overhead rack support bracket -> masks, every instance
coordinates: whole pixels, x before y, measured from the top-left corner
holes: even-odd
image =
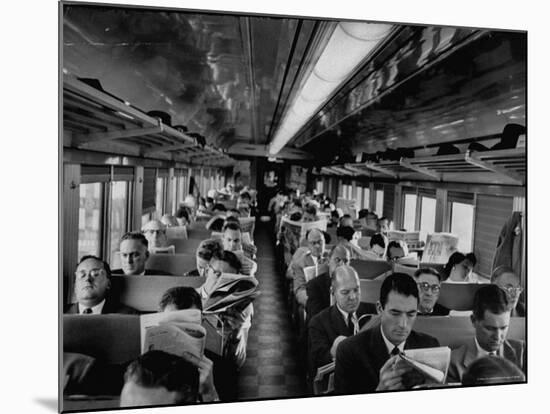
[[[413,165],[406,159],[401,157],[400,161],[400,165],[411,170],[427,176],[429,176],[436,179],[439,181],[443,180],[442,179],[442,174],[434,171],[430,171],[430,170],[426,168]]]
[[[398,175],[395,173],[385,168],[379,166],[368,162],[364,164],[368,169],[379,172],[386,175],[390,176],[393,178],[397,179]]]
[[[89,144],[94,143],[119,139],[137,137],[161,133],[164,131],[164,127],[160,119],[157,126],[122,130],[110,131],[75,135],[73,139],[75,140],[78,147]]]
[[[511,180],[515,183],[519,185],[524,185],[525,183],[521,177],[515,173],[507,170],[492,163],[491,162],[480,159],[478,155],[474,155],[469,150],[465,155],[465,161],[472,165],[474,165],[502,176]]]

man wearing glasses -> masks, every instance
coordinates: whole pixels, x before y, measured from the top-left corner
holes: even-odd
[[[111,272],[107,263],[97,257],[89,255],[82,257],[75,271],[75,285],[74,290],[77,303],[73,303],[66,307],[64,313],[71,314],[108,314],[112,313],[133,314],[138,314],[136,310],[120,303],[114,300],[107,295],[110,288],[110,280]]]
[[[437,303],[439,298],[441,282],[441,277],[439,273],[432,268],[420,268],[415,272],[414,276],[417,283],[419,292],[418,315],[421,316],[434,316],[449,315],[450,310],[443,306]]]
[[[520,280],[513,270],[513,269],[507,266],[499,266],[493,270],[491,278],[491,283],[497,285],[506,292],[511,310],[511,317],[517,316],[524,317],[526,312],[525,304],[519,301],[520,295],[523,290],[520,284]]]

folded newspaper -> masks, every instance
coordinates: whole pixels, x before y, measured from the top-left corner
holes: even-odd
[[[140,319],[141,329],[142,353],[152,350],[160,350],[183,357],[189,354],[199,359],[203,357],[206,340],[206,330],[201,324],[201,311],[196,309],[188,309],[171,312],[166,312],[142,315]]]
[[[397,366],[407,366],[413,368],[411,372],[404,375],[403,384],[409,388],[415,386],[422,384],[429,384],[434,383],[441,384],[445,382],[450,360],[451,351],[449,347],[435,347],[433,348],[426,348],[405,350],[403,353],[399,354],[399,358],[397,362]]]
[[[212,288],[210,293],[203,307],[203,314],[224,312],[231,308],[241,311],[252,302],[259,295],[257,279],[253,277],[239,274],[222,273]]]
[[[458,242],[459,240],[457,236],[449,233],[435,233],[431,234],[428,234],[426,244],[422,258],[422,262],[425,263],[446,264],[449,258],[453,252],[457,251]]]

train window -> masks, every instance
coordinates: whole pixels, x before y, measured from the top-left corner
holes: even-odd
[[[436,199],[434,198],[422,196],[421,199],[420,230],[420,240],[426,240],[427,234],[433,233],[435,230],[436,203]]]
[[[128,182],[122,181],[111,182],[111,189],[110,200],[111,204],[110,225],[110,240],[111,258],[114,254],[118,249],[119,245],[119,241],[122,236],[127,230],[128,207],[129,193],[130,186]]]
[[[450,232],[459,237],[458,250],[464,252],[468,252],[472,251],[473,243],[474,208],[474,206],[470,204],[466,204],[458,202],[451,202],[451,221]]]
[[[368,187],[363,187],[363,201],[362,208],[369,209],[370,209],[370,188]]]
[[[383,215],[383,207],[384,195],[384,191],[382,190],[376,190],[376,192],[375,213],[379,216],[377,217],[382,217]]]
[[[318,194],[324,193],[323,192],[323,181],[321,180],[317,180],[316,185],[316,190]]]
[[[155,199],[156,215],[160,218],[163,214],[165,207],[165,202],[164,204],[165,198],[165,178],[157,178],[156,183],[156,197]]]
[[[356,186],[356,192],[355,196],[356,204],[356,209],[359,210],[364,207],[361,206],[363,188],[360,186]]]
[[[405,193],[404,196],[403,224],[402,227],[408,231],[415,231],[416,218],[417,196],[416,194],[409,194]]]
[[[172,191],[171,189],[172,197],[171,202],[172,202],[170,214],[175,214],[177,207],[178,194],[177,193],[178,188],[177,181],[177,177],[173,177],[172,176],[170,185],[171,183]]]
[[[90,183],[88,184],[80,184],[79,222],[78,255],[79,258],[85,255],[92,255],[101,256],[101,236],[102,212],[103,208],[102,203],[103,183]]]

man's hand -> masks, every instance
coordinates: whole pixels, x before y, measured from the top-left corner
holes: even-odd
[[[347,338],[346,336],[341,335],[336,338],[335,339],[330,350],[330,354],[331,354],[333,360],[335,359],[336,353],[337,348],[340,342]]]
[[[190,353],[185,353],[182,357],[197,367],[199,372],[199,393],[201,394],[203,402],[219,401],[219,398],[214,385],[213,370],[213,362],[205,356],[200,359]]]
[[[401,376],[412,369],[405,366],[400,366],[396,364],[399,357],[397,354],[389,359],[385,363],[380,370],[380,376],[379,383],[375,391],[396,390],[404,389]]]

